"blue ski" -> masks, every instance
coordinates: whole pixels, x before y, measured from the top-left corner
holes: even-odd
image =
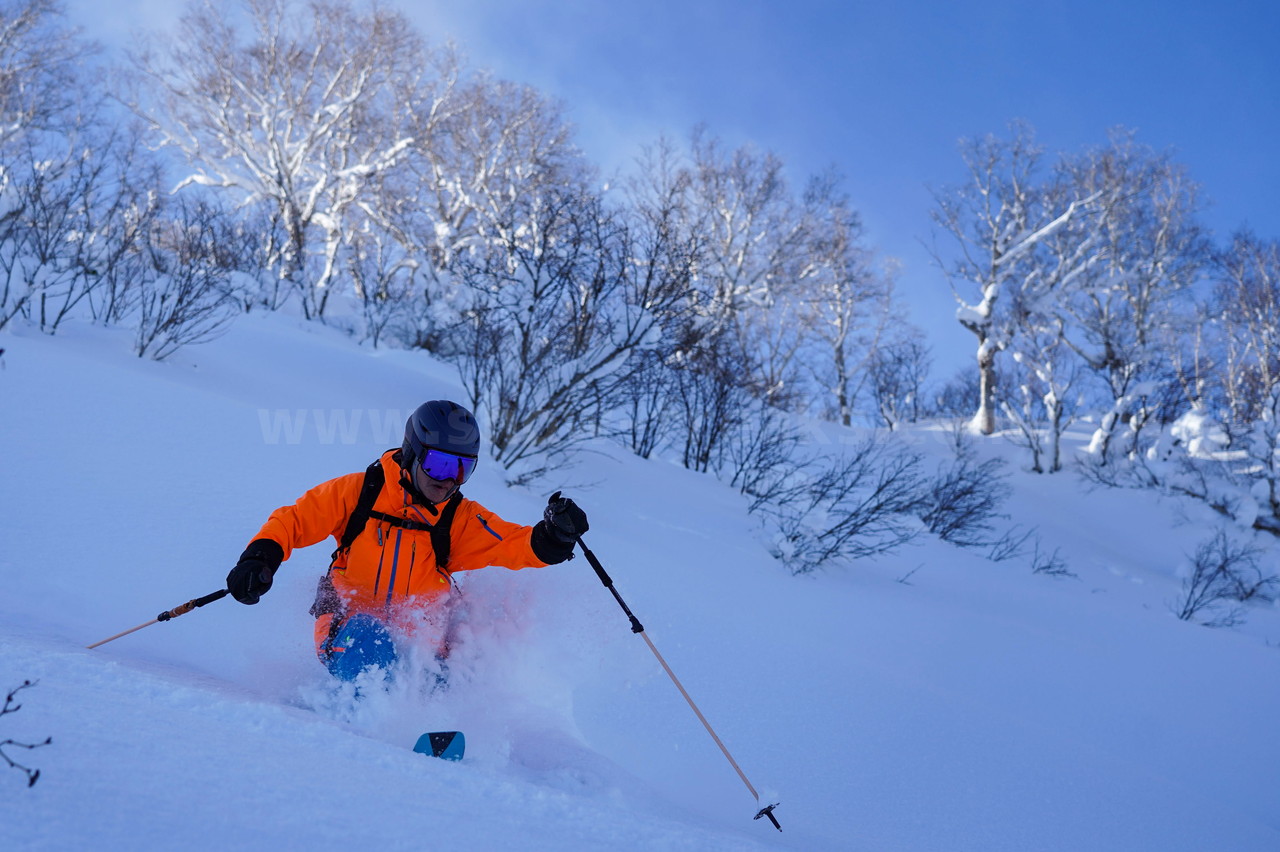
[[[465,747],[465,737],[461,732],[455,731],[431,732],[422,734],[418,739],[413,749],[414,752],[428,755],[445,760],[458,761],[463,758]]]

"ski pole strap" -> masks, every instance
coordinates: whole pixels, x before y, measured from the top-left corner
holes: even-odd
[[[157,616],[156,621],[166,621],[185,614],[196,608],[201,607],[218,600],[229,594],[229,590],[224,588],[204,596],[189,601]]]
[[[600,562],[579,535],[576,541],[603,584],[612,594],[629,619],[633,633],[644,634],[644,628],[637,618],[631,611],[614,586],[612,580]]]

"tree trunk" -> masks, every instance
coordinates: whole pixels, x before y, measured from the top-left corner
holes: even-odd
[[[971,422],[972,428],[984,435],[992,435],[995,430],[995,384],[996,378],[994,366],[996,348],[989,345],[985,338],[978,348],[977,363],[979,369],[980,393],[979,406]]]

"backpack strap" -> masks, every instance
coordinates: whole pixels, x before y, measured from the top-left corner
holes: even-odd
[[[416,531],[428,531],[434,528],[434,524],[402,518],[398,516],[385,513],[375,510],[370,510],[366,516],[396,527]]]
[[[400,528],[429,531],[438,569],[448,576],[447,566],[450,548],[450,527],[462,498],[461,491],[455,491],[433,525],[405,519],[377,511],[372,508],[385,483],[385,472],[380,457],[367,467],[355,508],[349,516],[337,548],[331,556],[330,569],[319,581],[315,600],[309,611],[314,618],[331,612],[335,615],[331,627],[330,642],[345,620],[341,615],[346,610],[330,579],[333,565],[341,554],[347,551],[366,526],[370,517]]]
[[[340,555],[348,550],[355,539],[362,532],[370,517],[396,527],[420,531],[429,531],[438,568],[446,571],[450,552],[450,529],[463,495],[459,490],[455,490],[433,524],[405,519],[378,511],[372,508],[385,483],[385,474],[380,457],[367,468],[357,503],[350,516],[340,538],[338,547],[331,556],[331,567]]]
[[[438,569],[447,572],[451,546],[450,530],[452,523],[463,497],[460,491],[456,490],[448,500],[435,523],[430,529],[430,535]]]
[[[349,517],[337,547],[331,557],[331,567],[340,554],[348,550],[355,539],[363,530],[373,510],[372,508],[385,483],[385,474],[380,457],[367,467],[356,506]]]

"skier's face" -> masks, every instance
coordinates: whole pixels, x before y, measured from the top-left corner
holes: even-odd
[[[437,480],[428,476],[418,465],[413,465],[412,476],[415,487],[432,503],[439,503],[447,500],[458,486],[457,480],[452,478],[444,480]]]

